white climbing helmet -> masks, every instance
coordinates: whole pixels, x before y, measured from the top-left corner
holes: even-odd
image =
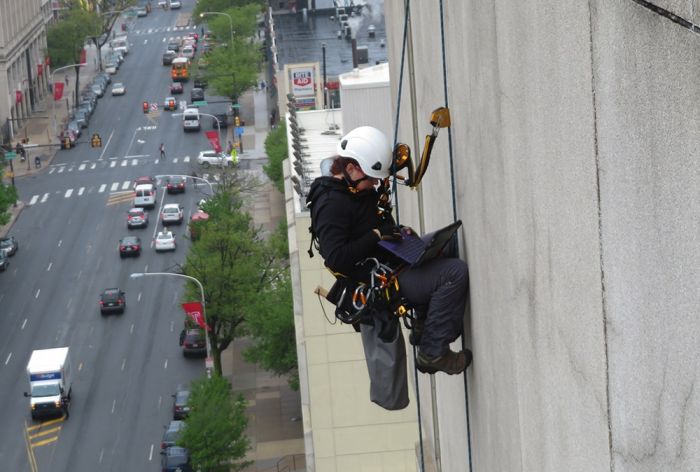
[[[337,154],[343,157],[355,159],[364,173],[371,178],[383,179],[389,176],[392,159],[392,154],[390,145],[384,133],[376,128],[368,126],[362,126],[352,130],[341,139],[337,146]]]

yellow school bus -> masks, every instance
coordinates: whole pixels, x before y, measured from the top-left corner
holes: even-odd
[[[173,81],[187,81],[189,78],[189,68],[190,66],[189,59],[185,57],[178,57],[173,59],[172,63],[171,76]]]

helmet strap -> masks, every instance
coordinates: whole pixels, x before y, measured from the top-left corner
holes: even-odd
[[[343,177],[348,186],[351,193],[358,193],[357,185],[363,181],[369,178],[366,174],[361,178],[357,180],[353,180],[345,169],[343,167],[342,171]]]

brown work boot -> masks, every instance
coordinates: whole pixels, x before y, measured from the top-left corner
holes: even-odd
[[[433,374],[439,371],[452,375],[459,374],[465,370],[471,363],[472,359],[472,353],[468,348],[463,351],[455,352],[449,350],[446,354],[431,359],[426,357],[419,351],[416,357],[416,365],[418,370],[423,373]]]

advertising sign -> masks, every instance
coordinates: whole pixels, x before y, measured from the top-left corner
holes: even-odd
[[[186,303],[183,303],[182,306],[187,316],[191,318],[196,324],[202,328],[210,329],[206,326],[203,314],[202,306],[200,302],[190,302]]]
[[[220,153],[222,149],[217,131],[209,131],[205,132],[207,138],[210,142],[215,152]]]
[[[296,97],[314,95],[314,67],[299,67],[297,68],[290,68],[292,83],[292,94]]]
[[[64,88],[65,85],[63,81],[59,81],[54,83],[54,88],[53,86],[54,94],[54,100],[57,101],[62,99]]]

